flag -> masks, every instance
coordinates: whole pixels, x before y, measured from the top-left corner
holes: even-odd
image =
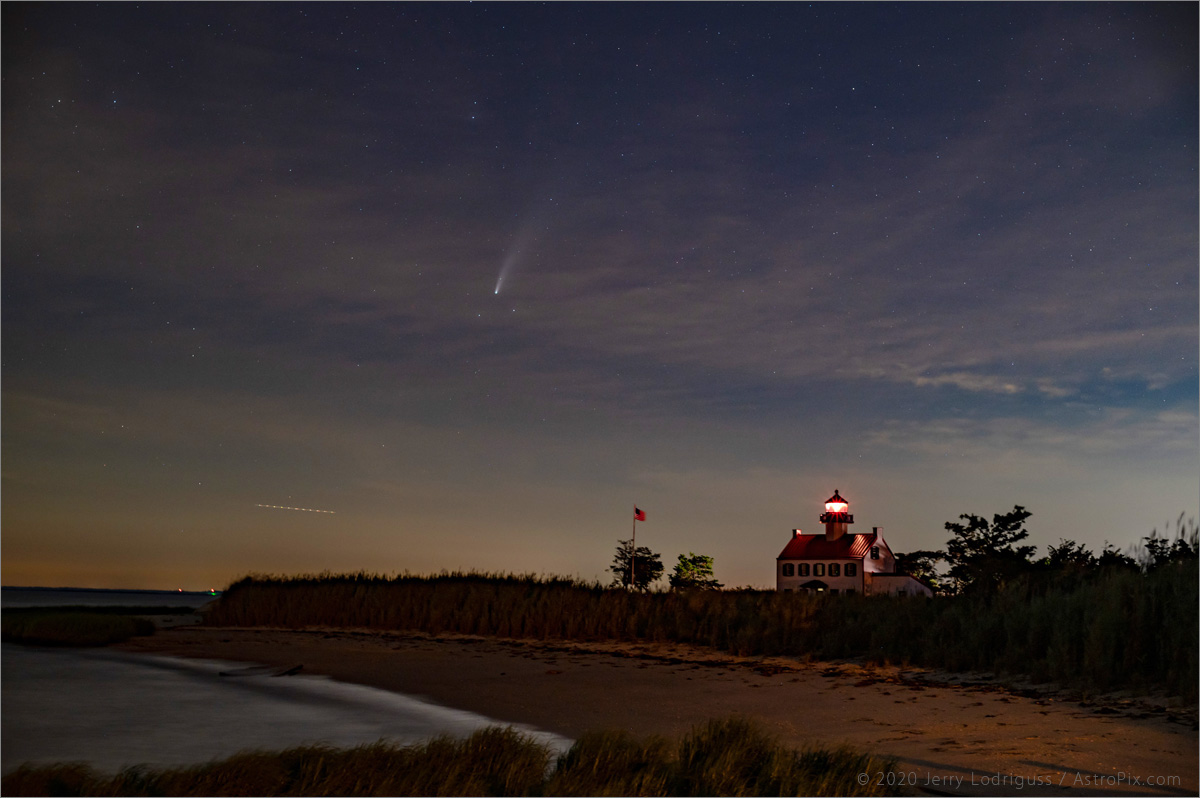
[[[636,521],[646,521],[646,513],[635,506],[635,517],[634,515]]]

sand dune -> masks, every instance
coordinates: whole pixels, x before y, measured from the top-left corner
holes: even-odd
[[[510,722],[529,724],[573,738],[588,729],[622,728],[638,734],[680,734],[709,718],[737,714],[755,718],[792,745],[849,743],[859,749],[899,757],[909,793],[982,795],[1132,794],[1141,795],[1195,795],[1200,791],[1196,710],[1110,696],[1101,701],[1031,689],[1006,689],[979,677],[912,669],[866,667],[852,663],[803,663],[784,658],[740,658],[704,649],[674,645],[580,644],[351,630],[294,631],[189,627],[172,629],[122,645],[128,650],[244,661],[280,666],[302,664],[305,671],[415,695]]]

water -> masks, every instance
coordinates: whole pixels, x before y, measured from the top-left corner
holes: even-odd
[[[91,606],[188,607],[197,608],[214,600],[218,596],[212,592],[141,590],[127,591],[76,588],[5,587],[0,590],[0,605],[6,608],[45,606]]]
[[[203,762],[249,749],[275,750],[316,742],[349,747],[386,738],[400,744],[419,742],[440,734],[463,736],[498,721],[400,694],[312,675],[220,677],[218,671],[246,668],[247,663],[141,655],[106,649],[55,649],[5,644],[0,647],[0,662],[3,711],[0,715],[0,768],[5,774],[25,762],[82,761],[108,773],[130,765],[176,766]],[[566,750],[571,741],[553,734],[526,728],[527,732],[557,751]]]

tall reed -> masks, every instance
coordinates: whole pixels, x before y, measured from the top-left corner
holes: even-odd
[[[862,657],[877,662],[999,672],[1094,689],[1136,689],[1196,699],[1198,664],[1197,568],[1180,562],[1145,574],[1106,568],[1079,582],[1056,584],[1018,582],[988,597],[959,596],[938,598],[837,596],[746,590],[637,593],[559,578],[487,574],[445,573],[435,576],[320,575],[291,577],[249,576],[230,586],[207,617],[209,625],[297,628],[327,626],[500,636],[546,640],[676,642],[706,646],[739,655],[782,655],[822,658]]]

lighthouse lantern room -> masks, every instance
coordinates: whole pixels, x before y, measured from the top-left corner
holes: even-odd
[[[854,522],[853,515],[848,512],[849,505],[847,501],[841,497],[839,492],[836,488],[834,494],[825,503],[825,512],[818,518],[825,526],[825,536],[827,541],[833,541],[847,534],[847,526]]]

